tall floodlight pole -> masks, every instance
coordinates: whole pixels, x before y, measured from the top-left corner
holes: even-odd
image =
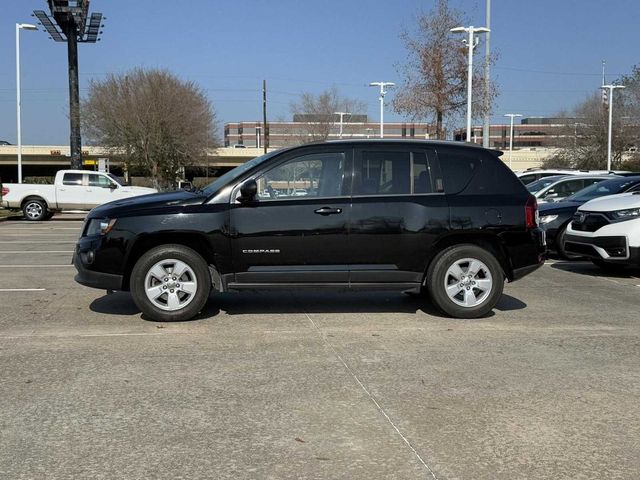
[[[522,117],[522,115],[520,114],[510,113],[503,116],[507,117],[510,117],[510,129],[509,152],[509,167],[512,168],[512,156],[513,147],[514,125],[514,118],[517,117]]]
[[[490,66],[491,56],[490,51],[491,7],[491,0],[486,0],[486,26],[489,30],[485,35],[485,63],[484,67],[485,95],[485,108],[483,128],[483,147],[488,148],[490,147],[490,97],[488,94],[490,87]]]
[[[80,119],[79,85],[78,74],[78,43],[94,43],[100,40],[103,17],[101,13],[93,13],[88,18],[88,13],[90,0],[47,0],[51,15],[41,10],[35,10],[33,13],[50,36],[51,39],[57,42],[67,42],[68,54],[69,100],[71,167],[75,169],[82,169],[82,157]]]
[[[343,136],[343,117],[346,115],[351,115],[351,113],[347,112],[334,112],[335,115],[339,115],[339,138],[342,138]]]
[[[449,30],[453,33],[468,33],[468,39],[462,41],[468,46],[468,64],[467,107],[467,120],[466,141],[471,142],[472,99],[473,57],[473,52],[479,41],[479,37],[476,36],[476,33],[487,33],[491,30],[485,27],[478,27],[470,26],[468,27],[456,27]]]
[[[627,87],[620,85],[604,85],[600,88],[608,90],[608,140],[607,163],[607,170],[611,172],[612,154],[612,123],[613,101],[613,93],[615,89],[623,89]]]
[[[17,149],[18,183],[22,183],[22,146],[21,123],[21,89],[20,66],[20,30],[37,30],[36,25],[16,23],[16,106],[17,128]]]
[[[368,86],[379,86],[380,90],[380,94],[379,98],[380,104],[380,138],[384,138],[384,98],[387,92],[386,87],[394,87],[396,83],[390,82],[371,82]]]

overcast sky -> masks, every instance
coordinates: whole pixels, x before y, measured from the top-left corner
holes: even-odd
[[[297,0],[245,0],[241,2],[201,0],[92,0],[91,9],[106,14],[103,40],[97,44],[80,45],[81,96],[86,93],[86,82],[110,72],[122,72],[137,66],[166,68],[206,89],[221,122],[261,119],[261,81],[266,77],[269,89],[269,119],[289,118],[289,104],[302,91],[318,92],[334,85],[345,95],[366,101],[372,121],[378,119],[377,91],[366,86],[370,81],[399,81],[395,65],[407,55],[398,34],[414,25],[417,12],[431,9],[434,0],[324,0],[316,3]],[[501,88],[493,121],[502,122],[502,113],[513,112],[531,116],[551,115],[562,108],[569,108],[600,86],[601,59],[607,59],[608,81],[640,62],[637,23],[640,16],[640,3],[636,0],[492,0],[492,47],[500,54],[492,75]],[[44,32],[22,32],[23,144],[68,144],[68,96],[66,45],[49,40]],[[36,22],[30,15],[33,9],[47,9],[45,0],[4,0],[0,23],[0,138],[15,143],[15,22]],[[451,0],[451,4],[464,10],[473,25],[484,25],[484,0]],[[403,120],[388,109],[387,120]]]

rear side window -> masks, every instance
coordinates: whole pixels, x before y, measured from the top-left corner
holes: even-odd
[[[409,195],[411,191],[411,164],[409,152],[395,151],[363,151],[361,157],[356,165],[356,169],[359,174],[354,182],[354,195]]]
[[[63,184],[66,185],[82,185],[82,175],[84,174],[78,173],[65,173],[63,177]]]
[[[397,195],[428,194],[442,191],[442,182],[439,175],[434,151],[380,151],[363,151],[356,160],[353,190],[353,195]]]

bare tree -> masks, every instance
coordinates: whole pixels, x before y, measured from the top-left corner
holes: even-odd
[[[544,162],[544,166],[548,168],[569,167],[583,169],[605,169],[607,162],[608,134],[608,107],[603,105],[601,93],[597,91],[576,106],[571,116],[567,118],[565,127],[560,131],[561,147],[558,153]],[[637,136],[636,129],[631,127],[628,121],[631,108],[627,97],[620,95],[616,95],[613,113],[612,132],[612,165],[616,168],[623,168],[623,162],[628,159],[624,156],[630,147],[637,144]]]
[[[170,185],[175,182],[182,168],[191,165],[205,153],[205,148],[218,145],[215,139],[217,129],[215,112],[205,94],[195,83],[181,80],[168,71],[136,69],[126,74],[110,75],[104,80],[94,80],[90,82],[88,95],[83,104],[83,126],[89,139],[106,147],[118,154],[125,154],[130,166],[137,167],[151,175],[155,186]]]
[[[438,0],[434,9],[428,13],[419,15],[417,21],[417,29],[415,33],[405,32],[401,34],[408,51],[406,63],[398,65],[398,73],[403,77],[403,84],[396,95],[393,103],[396,112],[408,115],[417,120],[435,120],[437,138],[445,138],[443,124],[446,116],[455,116],[464,112],[467,100],[467,48],[462,42],[460,36],[451,34],[450,29],[467,24],[463,15],[460,11],[450,7],[447,0]],[[483,115],[487,104],[490,109],[495,97],[495,89],[492,84],[487,90],[482,73],[479,69],[473,73],[474,89],[474,101],[473,106],[474,118]]]
[[[334,87],[316,95],[308,92],[302,93],[298,101],[291,104],[290,109],[295,121],[303,122],[305,126],[304,129],[304,136],[300,139],[300,143],[307,143],[317,141],[325,141],[336,124],[338,116],[334,113],[339,111],[348,112],[352,115],[362,115],[366,110],[366,104],[360,101],[343,97],[339,93],[337,89]],[[345,116],[343,121],[347,122],[350,120],[350,116]]]

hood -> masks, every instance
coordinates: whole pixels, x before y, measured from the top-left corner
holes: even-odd
[[[177,207],[189,205],[194,205],[203,203],[207,197],[201,193],[191,192],[183,190],[168,192],[156,193],[128,198],[107,203],[93,209],[89,214],[89,218],[128,216],[135,212],[164,207]]]
[[[606,212],[633,208],[640,208],[640,192],[634,192],[608,196],[595,199],[588,202],[581,206],[578,210],[582,211]]]
[[[565,211],[573,212],[583,203],[577,202],[562,201],[560,202],[544,203],[540,203],[538,208],[540,216],[555,214]]]

